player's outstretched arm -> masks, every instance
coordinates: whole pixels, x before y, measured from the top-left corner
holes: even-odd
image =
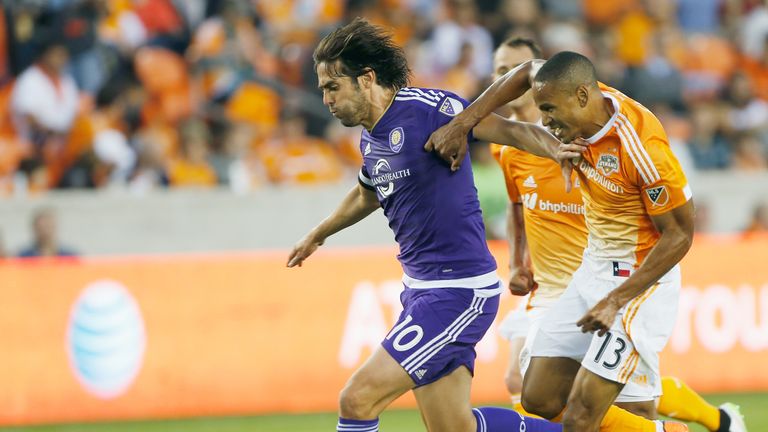
[[[325,239],[339,231],[356,223],[368,216],[380,206],[375,193],[358,184],[346,196],[333,213],[319,224],[295,245],[288,258],[287,267],[301,266],[304,260],[308,257],[320,246],[324,243]]]
[[[513,69],[497,80],[487,89],[473,103],[460,113],[449,123],[433,133],[425,145],[425,151],[436,151],[442,158],[451,163],[451,167],[454,171],[459,168],[467,149],[466,136],[479,122],[501,106],[525,94],[531,87],[532,78],[544,60],[530,60]]]
[[[683,205],[662,214],[650,217],[661,235],[658,241],[651,250],[642,264],[627,280],[596,305],[577,323],[584,332],[598,331],[600,335],[604,334],[611,326],[618,311],[626,304],[649,288],[654,284],[683,258],[692,245],[694,222],[694,206],[691,199]]]
[[[521,203],[510,202],[507,217],[507,233],[509,245],[510,261],[509,267],[510,271],[508,288],[511,294],[521,296],[528,294],[533,288],[534,284],[533,277],[528,261],[527,256],[528,251],[522,205]]]
[[[510,120],[493,113],[485,118],[474,127],[473,132],[474,136],[480,140],[514,147],[532,154],[558,161],[560,141],[543,128],[535,124]]]

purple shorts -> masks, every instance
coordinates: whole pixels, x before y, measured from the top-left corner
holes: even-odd
[[[413,289],[406,287],[400,297],[404,309],[395,325],[381,344],[387,351],[406,371],[410,375],[417,387],[431,383],[449,374],[463,364],[474,374],[475,346],[482,338],[495,319],[499,304],[499,294],[486,295],[492,290],[486,289],[445,288],[421,289]]]

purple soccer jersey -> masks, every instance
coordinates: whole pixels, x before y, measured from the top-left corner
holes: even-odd
[[[448,122],[469,103],[449,91],[409,87],[401,89],[371,132],[363,130],[360,146],[364,161],[358,178],[362,185],[376,192],[400,249],[398,257],[405,274],[404,281],[408,287],[430,288],[426,281],[435,282],[435,287],[485,288],[497,283],[495,261],[487,248],[484,225],[468,156],[461,170],[455,172],[434,153],[426,152],[423,148],[431,133]]]

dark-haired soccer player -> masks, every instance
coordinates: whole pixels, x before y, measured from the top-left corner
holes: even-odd
[[[532,89],[535,102],[541,112],[542,121],[562,142],[561,149],[571,152],[579,148],[584,152],[573,160],[580,184],[589,236],[582,262],[563,294],[545,315],[533,344],[531,362],[524,379],[522,401],[525,410],[550,418],[558,417],[564,408],[563,422],[565,431],[597,431],[605,415],[620,392],[637,400],[647,400],[660,393],[658,354],[666,343],[673,329],[680,286],[679,262],[691,246],[693,227],[693,205],[686,178],[670,149],[664,130],[656,117],[644,107],[617,91],[597,82],[594,66],[586,57],[573,52],[561,52],[552,57],[531,78],[534,62],[526,62],[497,81],[477,100],[450,123],[433,134],[424,148],[434,148],[456,168],[463,162],[461,156],[467,149],[461,137],[494,110]],[[687,430],[686,425],[665,423],[664,430]]]
[[[430,134],[463,110],[468,103],[457,95],[443,90],[407,87],[410,72],[402,49],[380,28],[359,19],[323,38],[313,55],[323,99],[333,115],[346,126],[364,126],[359,148],[365,160],[359,174],[359,184],[353,188],[335,211],[301,240],[289,255],[288,267],[299,265],[331,235],[355,223],[382,207],[401,249],[398,258],[404,270],[403,312],[381,345],[350,379],[340,396],[340,418],[336,430],[350,432],[378,431],[378,415],[395,399],[412,389],[428,431],[559,431],[562,426],[539,419],[526,418],[511,410],[487,407],[473,410],[470,403],[470,389],[475,357],[474,347],[495,319],[501,288],[494,260],[488,250],[471,169],[455,173],[435,155],[422,150]],[[473,129],[474,135],[485,140],[506,143],[527,143],[526,150],[553,157],[559,142],[540,127],[491,116]]]
[[[490,149],[503,171],[510,200],[510,210],[508,216],[508,232],[510,256],[509,290],[516,295],[530,293],[527,301],[521,302],[523,307],[510,312],[499,327],[499,334],[510,341],[511,353],[505,381],[514,401],[519,400],[522,387],[522,375],[527,368],[531,348],[542,320],[557,299],[561,296],[580,264],[588,236],[580,188],[576,187],[567,193],[559,164],[549,159],[541,158],[508,146],[492,144]],[[694,421],[714,432],[743,432],[743,423],[735,405],[726,403],[719,408],[708,403],[680,379],[664,375],[661,379],[662,395],[647,394],[643,399],[633,395],[631,386],[625,386],[616,398],[616,405],[649,418],[655,418],[657,413],[683,421]],[[514,37],[506,40],[496,49],[493,59],[495,80],[521,64],[541,57],[541,51],[533,41],[526,38]],[[510,119],[539,123],[542,116],[529,90],[525,95],[507,104],[505,108],[511,111]],[[627,416],[626,411],[609,409],[603,423],[617,424],[615,430],[629,430],[626,419],[619,427],[616,417]],[[560,394],[564,401],[568,394]]]

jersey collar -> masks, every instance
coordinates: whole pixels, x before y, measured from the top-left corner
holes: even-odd
[[[606,92],[602,92],[603,96],[611,100],[614,109],[614,113],[606,124],[595,134],[591,137],[587,138],[586,140],[589,144],[593,144],[603,138],[613,126],[620,111],[620,106],[618,100],[612,95]]]
[[[380,123],[381,119],[385,116],[391,107],[396,97],[400,90],[397,90],[393,95],[389,103],[385,109],[380,116],[372,126],[368,134],[372,134],[376,126]]]

